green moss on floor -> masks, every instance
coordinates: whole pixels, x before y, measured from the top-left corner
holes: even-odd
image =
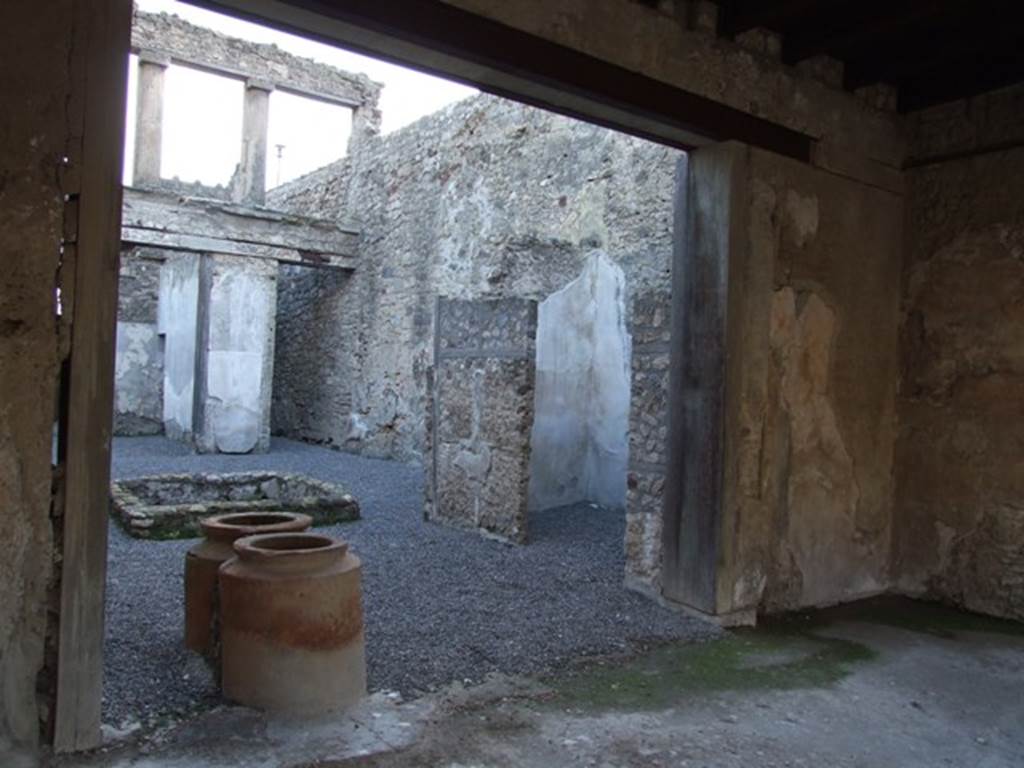
[[[756,629],[738,630],[702,644],[674,644],[660,647],[627,662],[599,662],[580,672],[547,680],[554,693],[551,705],[593,711],[666,709],[696,693],[731,690],[780,690],[829,686],[847,676],[855,665],[873,660],[878,652],[861,643],[829,635],[828,628],[838,624],[871,623],[951,639],[969,631],[1024,636],[1024,624],[978,615],[937,604],[894,597],[881,597],[821,610],[788,614],[763,620]]]
[[[583,673],[551,681],[555,694],[551,701],[557,706],[596,710],[663,710],[695,692],[731,690],[783,689],[825,686],[845,677],[853,664],[874,658],[875,652],[861,644],[843,639],[824,637],[795,630],[773,628],[733,631],[721,639],[698,644],[674,644],[661,647],[623,665],[596,666]]]

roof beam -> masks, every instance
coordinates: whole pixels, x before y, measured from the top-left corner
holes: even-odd
[[[720,30],[723,35],[731,37],[754,28],[763,27],[781,33],[785,31],[787,24],[797,17],[822,14],[822,0],[723,0],[720,4]]]
[[[918,25],[924,22],[933,23],[957,13],[962,14],[966,11],[962,0],[931,0],[924,2],[906,2],[889,3],[882,9],[877,4],[860,2],[846,5],[841,9],[834,9],[826,19],[812,19],[812,23],[797,23],[787,27],[783,49],[783,59],[788,63],[794,63],[821,54],[826,54],[839,59],[864,57],[865,51],[870,51],[881,42],[891,45],[894,38],[901,45],[921,32]]]
[[[216,200],[180,198],[171,194],[125,187],[122,211],[122,244],[272,259],[281,262],[348,269],[355,269],[359,232],[324,220],[247,207]]]

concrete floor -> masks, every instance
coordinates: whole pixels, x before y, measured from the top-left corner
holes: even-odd
[[[145,744],[126,744],[96,755],[60,761],[59,765],[152,768],[226,766],[444,766],[451,768],[474,766],[714,766],[724,768],[786,766],[873,767],[1024,766],[1024,627],[896,598],[882,598],[826,611],[792,617],[701,644],[672,644],[628,660],[609,659],[543,679],[498,678],[468,690],[459,686],[407,703],[376,696],[352,716],[327,723],[279,723],[240,708],[221,708],[151,737]]]

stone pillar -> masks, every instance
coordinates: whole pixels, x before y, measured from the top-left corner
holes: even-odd
[[[534,412],[535,344],[537,321],[537,302],[521,298],[467,300],[438,297],[435,312],[434,363],[427,376],[426,447],[423,460],[426,470],[425,519],[476,529],[520,544],[526,542],[530,441]]]
[[[133,172],[133,184],[138,186],[159,181],[161,174],[162,129],[165,72],[170,63],[170,56],[153,52],[141,51],[138,57],[138,73],[135,146]]]
[[[350,157],[368,139],[380,134],[382,115],[375,98],[373,101],[355,108],[352,115],[352,122],[347,151]]]
[[[267,158],[269,101],[270,94],[274,88],[272,83],[249,79],[246,83],[243,119],[243,132],[240,164],[232,185],[232,198],[237,202],[252,205],[262,205],[265,201],[265,185]]]
[[[199,285],[199,342],[196,357],[196,381],[193,425],[195,447],[199,452],[243,453],[268,451],[270,439],[270,414],[276,317],[277,263],[264,259],[217,255],[203,256]]]

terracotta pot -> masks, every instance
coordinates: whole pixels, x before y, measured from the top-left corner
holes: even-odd
[[[240,539],[233,544],[238,557],[225,563],[220,570],[222,653],[221,675],[224,695],[233,701],[262,709],[302,714],[314,714],[347,709],[366,694],[366,679],[361,590],[361,563],[344,541],[317,533],[257,535]]]
[[[239,538],[259,533],[288,532],[304,531],[312,525],[312,518],[305,514],[282,512],[226,513],[204,519],[199,523],[205,538],[187,551],[185,563],[185,645],[190,649],[208,656],[215,653],[215,636],[213,628],[216,615],[218,570],[221,564],[235,556],[233,542]]]

